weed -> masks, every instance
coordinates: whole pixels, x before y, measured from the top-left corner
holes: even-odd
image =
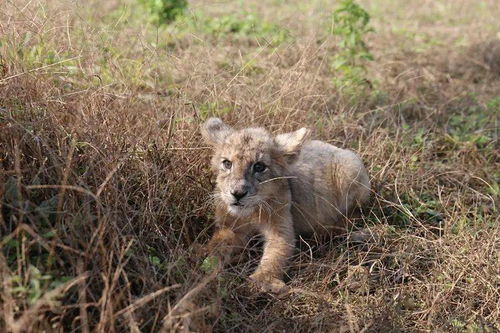
[[[188,5],[187,0],[138,0],[149,9],[153,21],[158,24],[168,24],[174,22],[179,16],[183,15]]]
[[[500,112],[500,96],[496,96],[488,101],[487,104],[487,109],[492,112]]]
[[[229,36],[234,38],[243,37],[249,37],[257,40],[265,44],[276,46],[289,39],[289,32],[275,24],[263,21],[256,14],[249,12],[244,12],[233,14],[229,14],[212,17],[200,12],[195,12],[190,15],[187,15],[178,19],[177,24],[178,30],[181,34],[186,32],[206,34],[214,38],[218,39]]]
[[[201,270],[206,273],[210,273],[211,272],[217,267],[218,261],[217,257],[206,257],[203,261],[200,267]]]
[[[338,45],[339,50],[333,59],[332,65],[334,70],[340,75],[334,78],[335,86],[352,92],[362,86],[366,86],[369,82],[366,77],[366,70],[365,63],[374,59],[367,46],[364,40],[366,34],[375,31],[370,26],[370,15],[358,4],[353,0],[342,0],[337,9],[333,12],[332,19],[331,33],[340,38]]]
[[[199,113],[198,114],[201,120],[205,120],[210,117],[222,117],[228,115],[232,110],[232,108],[228,106],[220,107],[218,103],[214,102],[208,102],[200,105],[198,108]]]
[[[33,304],[46,292],[52,290],[61,285],[71,280],[71,277],[65,277],[55,278],[49,274],[44,274],[36,267],[30,264],[27,274],[28,276],[27,281],[18,275],[12,277],[10,283],[13,287],[10,291],[15,297],[22,298],[26,298],[29,304]]]
[[[458,145],[465,144],[471,144],[476,146],[479,148],[484,148],[492,141],[494,133],[494,129],[491,125],[495,113],[490,111],[491,105],[494,107],[496,101],[494,100],[489,102],[489,109],[485,110],[479,106],[475,106],[468,108],[465,112],[453,115],[450,119],[448,128],[449,138],[453,143]]]

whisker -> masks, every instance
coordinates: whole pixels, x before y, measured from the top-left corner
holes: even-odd
[[[262,199],[261,198],[258,202],[259,207],[263,208],[268,214],[271,214],[272,210],[272,208],[270,204],[266,201]]]
[[[286,179],[297,179],[297,177],[295,176],[283,176],[281,177],[277,177],[269,179],[259,183],[260,184],[264,184],[275,180]]]

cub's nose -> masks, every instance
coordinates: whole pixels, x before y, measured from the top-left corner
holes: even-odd
[[[248,191],[244,190],[234,190],[236,191],[232,191],[231,193],[236,200],[238,201],[242,199],[243,197],[247,195]]]

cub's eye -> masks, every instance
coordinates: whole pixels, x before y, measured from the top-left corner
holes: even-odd
[[[253,171],[257,173],[259,173],[265,171],[267,167],[264,163],[260,162],[258,162],[253,165]]]
[[[225,169],[229,169],[227,170],[231,169],[232,165],[232,162],[228,160],[223,160],[222,163]]]

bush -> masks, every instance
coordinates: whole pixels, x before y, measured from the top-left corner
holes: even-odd
[[[369,26],[370,16],[363,8],[352,0],[342,0],[339,6],[334,12],[332,16],[332,22],[331,33],[336,36],[340,37],[339,45],[339,51],[335,56],[333,60],[333,67],[341,76],[333,80],[337,87],[358,87],[369,82],[365,77],[366,71],[365,62],[373,60],[373,56],[369,51],[363,39],[366,34],[374,30]]]
[[[188,5],[187,0],[140,0],[149,10],[153,16],[153,20],[158,24],[168,24],[172,22],[179,16],[183,14]]]

